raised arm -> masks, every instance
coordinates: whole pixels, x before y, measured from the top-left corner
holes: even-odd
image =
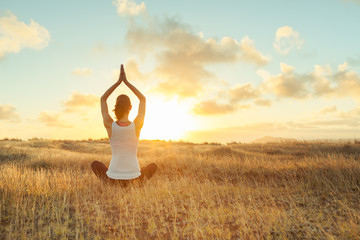
[[[104,93],[100,99],[101,103],[101,111],[103,119],[103,122],[108,134],[109,138],[111,137],[111,128],[113,120],[109,114],[108,109],[107,100],[108,98],[115,89],[120,85],[122,81],[121,74],[120,75],[118,81],[114,84]],[[121,64],[121,68],[123,68],[122,66]]]
[[[145,115],[146,107],[146,99],[144,95],[134,86],[127,80],[125,72],[122,68],[122,72],[124,73],[122,80],[123,78],[123,81],[129,88],[138,98],[140,102],[139,105],[138,114],[134,121],[135,124],[137,129],[137,134],[139,138],[140,131],[143,125]]]

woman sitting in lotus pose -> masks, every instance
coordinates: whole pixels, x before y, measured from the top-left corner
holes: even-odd
[[[103,120],[110,142],[112,152],[112,156],[108,169],[104,163],[97,161],[92,162],[91,167],[97,177],[111,183],[118,183],[123,186],[127,186],[129,182],[138,181],[142,183],[146,177],[151,178],[157,169],[157,165],[152,163],[145,167],[140,169],[137,157],[137,151],[140,133],[144,120],[146,105],[146,99],[144,95],[127,80],[123,65],[121,65],[120,75],[118,81],[105,92],[101,98],[101,109]],[[137,97],[140,101],[138,112],[138,114],[132,123],[128,118],[132,106],[129,97],[123,94],[119,95],[117,98],[114,111],[116,116],[117,121],[114,121],[108,112],[107,99],[110,95],[123,81]]]

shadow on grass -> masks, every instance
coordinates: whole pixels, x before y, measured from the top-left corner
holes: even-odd
[[[18,161],[23,161],[29,159],[29,155],[25,152],[12,152],[12,150],[4,148],[1,148],[0,151],[0,164],[8,163]]]

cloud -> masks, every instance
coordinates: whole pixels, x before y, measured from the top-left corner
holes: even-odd
[[[331,79],[333,74],[331,69],[329,65],[322,66],[318,65],[314,65],[314,70],[311,74],[311,75],[313,82],[312,86],[313,92],[314,95],[319,97],[324,96],[328,96],[333,93],[335,92],[335,85],[334,87],[335,82]]]
[[[215,98],[227,102],[225,103],[219,103],[215,100],[211,100],[203,101],[196,105],[193,110],[193,113],[199,115],[206,115],[225,114],[236,111],[240,109],[247,109],[252,106],[248,103],[252,101],[257,105],[262,106],[271,106],[271,100],[261,99],[261,93],[260,89],[253,87],[251,83],[247,83],[240,85],[241,84],[236,85],[224,92],[219,92],[218,96],[223,95],[228,96],[227,100],[222,97]]]
[[[50,39],[50,35],[47,29],[37,23],[31,19],[29,25],[23,22],[18,20],[16,16],[9,11],[7,11],[5,15],[0,18],[0,58],[4,57],[7,53],[18,53],[21,49],[25,48],[29,48],[33,49],[38,50],[42,49],[48,46],[48,43]]]
[[[349,65],[346,62],[337,66],[337,71],[333,72],[329,65],[322,66],[316,64],[313,71],[309,73],[301,74],[295,72],[295,68],[284,63],[280,64],[281,73],[277,75],[273,75],[262,69],[257,70],[257,74],[264,79],[261,87],[266,93],[273,94],[280,98],[288,98],[303,99],[309,97],[340,98],[352,98],[355,100],[360,101],[360,77],[358,73],[350,69]]]
[[[68,99],[62,102],[65,108],[61,113],[53,113],[41,112],[38,117],[38,121],[45,123],[47,126],[52,127],[70,128],[73,127],[73,124],[70,124],[61,118],[63,114],[76,112],[84,116],[85,115],[84,108],[90,108],[98,105],[100,101],[99,102],[99,97],[91,94],[82,94],[78,92],[74,91]],[[88,119],[86,117],[82,117],[83,121],[87,121]]]
[[[13,106],[9,104],[4,105],[0,104],[0,120],[5,120],[18,121],[20,120],[19,117],[18,113],[16,112],[16,108]]]
[[[324,108],[319,112],[323,115],[325,115],[331,113],[337,112],[337,106],[332,106]]]
[[[64,113],[65,112],[74,112],[79,111],[84,107],[92,107],[97,106],[97,105],[99,102],[99,97],[95,95],[89,94],[88,95],[79,93],[75,91],[74,91],[68,100],[64,101],[63,103],[65,107]]]
[[[313,82],[312,86],[314,90],[314,95],[332,98],[341,98],[350,97],[360,102],[360,77],[358,73],[354,71],[349,69],[349,65],[345,62],[345,63],[339,65],[337,70],[334,74],[329,66],[315,66],[315,69],[312,74],[313,78]]]
[[[253,102],[256,103],[254,104],[261,106],[265,106],[270,107],[272,105],[272,101],[268,99],[259,99]]]
[[[336,86],[333,92],[332,90],[333,95],[341,96],[342,97],[346,97],[350,96],[358,100],[359,102],[360,98],[360,77],[357,72],[353,71],[347,71],[343,72],[338,72],[332,76],[332,77],[337,84],[337,88]]]
[[[340,110],[334,105],[335,106],[331,106],[321,109],[318,114],[317,118],[320,118],[316,121],[309,121],[308,123],[309,125],[313,125],[319,127],[330,127],[334,126],[341,127],[349,127],[351,128],[360,126],[360,108],[359,106],[352,109],[348,111],[344,111]]]
[[[240,101],[252,99],[260,97],[260,92],[258,89],[254,89],[251,83],[246,83],[242,85],[237,85],[229,90],[230,100],[232,103],[236,103]]]
[[[219,114],[225,114],[243,108],[241,104],[247,103],[243,106],[251,107],[250,103],[260,106],[268,107],[272,105],[272,100],[262,98],[266,94],[273,95],[279,99],[283,99],[290,98],[294,99],[317,98],[351,98],[360,102],[360,77],[358,73],[350,69],[349,65],[346,63],[339,64],[335,72],[327,65],[321,66],[316,64],[312,72],[303,74],[297,73],[294,67],[284,63],[280,63],[280,67],[281,73],[274,75],[262,69],[258,69],[257,73],[264,81],[258,86],[253,86],[251,83],[239,84],[218,93],[219,98],[203,101],[194,107],[193,112],[200,115]],[[335,106],[322,110],[318,117],[332,112],[337,113]],[[358,121],[353,120],[350,124],[349,121],[344,125],[354,124]],[[217,99],[221,99],[221,103],[217,102]]]
[[[285,54],[283,55],[289,54],[290,51],[295,48],[300,49],[304,43],[304,39],[301,39],[300,34],[296,31],[291,28],[293,27],[288,26],[284,26],[279,28],[278,28],[275,35],[275,40],[273,44],[274,48],[281,54]]]
[[[194,32],[191,27],[178,21],[176,18],[166,18],[162,20],[156,17],[148,17],[145,21],[139,22],[131,21],[126,37],[126,41],[129,49],[134,53],[143,56],[151,53],[155,53],[157,63],[153,72],[156,77],[160,79],[159,83],[153,90],[168,96],[172,96],[176,95],[184,98],[197,96],[199,92],[204,91],[205,86],[209,79],[217,79],[215,74],[206,69],[207,65],[241,61],[253,64],[257,66],[263,66],[269,62],[270,58],[265,56],[255,48],[254,42],[247,36],[243,38],[240,42],[230,37],[225,37],[218,41],[213,38],[209,38],[205,39],[202,34]]]
[[[357,119],[360,115],[360,107],[357,107],[349,111],[337,111],[337,117],[341,118],[342,119],[347,119],[354,118],[356,117]]]
[[[84,76],[88,76],[92,75],[92,70],[88,68],[75,68],[72,72],[73,75]]]
[[[209,100],[207,101],[203,101],[199,103],[194,107],[193,112],[194,114],[201,115],[207,115],[226,114],[232,112],[236,110],[236,108],[235,104],[220,104],[213,100]]]
[[[265,57],[261,52],[256,49],[254,45],[254,41],[252,40],[247,36],[246,36],[241,40],[240,49],[242,50],[242,54],[239,56],[245,61],[254,63],[258,66],[262,66],[265,65],[270,62],[270,57]]]
[[[61,119],[61,114],[55,114],[51,115],[51,114],[45,112],[41,112],[38,117],[38,120],[43,123],[50,127],[54,127],[69,128],[74,126]]]
[[[345,63],[338,65],[338,71],[340,72],[344,72],[348,70],[349,68],[349,66],[347,62],[343,62]]]
[[[138,15],[146,12],[146,6],[144,2],[142,2],[139,4],[132,0],[114,0],[113,3],[116,7],[117,9],[117,13],[122,16],[127,16]]]
[[[295,68],[284,63],[280,63],[280,68],[282,73],[277,75],[273,75],[263,70],[257,72],[258,75],[264,79],[264,81],[262,84],[262,88],[266,90],[270,93],[272,93],[279,97],[290,98],[304,98],[308,96],[309,92],[306,84],[309,80],[309,76],[305,75],[300,75],[295,73]]]
[[[347,119],[329,119],[314,121],[306,123],[309,125],[313,125],[319,127],[331,127],[336,126],[349,127],[353,128],[354,127],[359,127],[360,125],[360,119],[358,118],[351,118]]]
[[[146,80],[147,78],[144,74],[140,72],[138,64],[135,59],[129,59],[124,65],[124,66],[126,73],[127,78],[133,80],[138,81],[136,80],[141,81]],[[119,76],[119,72],[118,70],[116,75]]]
[[[203,91],[204,87],[204,83],[208,81],[206,79],[215,78],[215,75],[206,70],[203,65],[195,62],[190,57],[185,54],[181,53],[173,53],[169,52],[160,57],[160,64],[156,67],[154,72],[156,76],[162,80],[157,86],[152,89],[158,92],[164,94],[162,95],[172,96],[176,95],[184,98],[189,97],[194,97],[198,95],[198,93]]]
[[[333,139],[337,141],[340,138],[345,138],[354,139],[358,134],[354,133],[354,129],[351,127],[345,122],[333,122],[333,124],[324,121],[325,125],[321,125],[321,121],[317,123],[320,125],[310,125],[299,122],[294,122],[290,121],[288,122],[260,122],[236,127],[220,128],[214,128],[207,130],[199,130],[187,132],[184,140],[189,140],[195,142],[203,142],[205,138],[207,142],[218,142],[225,143],[234,141],[249,142],[257,138],[265,136],[283,137],[294,138],[301,140],[310,139],[322,139],[320,140],[329,139],[327,140]]]

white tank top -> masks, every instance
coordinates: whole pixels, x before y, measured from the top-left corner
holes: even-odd
[[[138,140],[136,136],[135,129],[135,125],[132,121],[130,125],[123,127],[119,126],[116,122],[112,122],[112,133],[110,139],[110,143],[112,152],[112,156],[108,170],[106,173],[109,178],[116,179],[132,179],[136,178],[141,175],[137,155]]]

